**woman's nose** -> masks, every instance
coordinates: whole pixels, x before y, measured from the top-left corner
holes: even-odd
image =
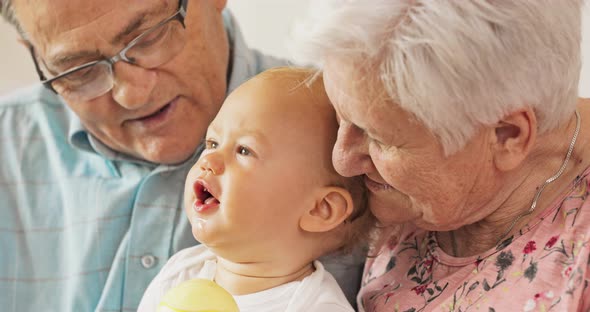
[[[374,168],[371,158],[368,152],[368,144],[367,139],[362,130],[348,123],[341,123],[338,131],[337,140],[333,149],[332,158],[333,164],[336,170],[340,175],[349,177],[361,175],[368,173]]]
[[[201,171],[215,175],[221,175],[224,171],[224,166],[222,158],[219,153],[211,152],[202,155],[198,162],[198,165]]]
[[[112,91],[112,96],[118,104],[130,110],[139,108],[148,103],[149,100],[157,81],[157,73],[151,70],[146,69],[124,62],[117,62],[114,66],[113,71],[114,79],[115,79]]]

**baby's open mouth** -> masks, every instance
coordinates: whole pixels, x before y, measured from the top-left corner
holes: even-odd
[[[197,180],[193,186],[193,190],[196,197],[196,200],[194,204],[194,207],[197,212],[202,212],[216,206],[220,203],[218,199],[211,193],[205,182],[201,180]]]

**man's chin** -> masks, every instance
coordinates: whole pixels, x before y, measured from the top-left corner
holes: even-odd
[[[193,156],[198,146],[196,146],[193,148],[187,148],[181,149],[176,146],[171,146],[167,147],[163,147],[156,150],[153,149],[140,151],[135,157],[142,159],[149,162],[154,163],[168,165],[177,165],[183,163],[189,159]]]
[[[146,158],[147,161],[154,163],[166,165],[178,165],[183,163],[190,159],[193,154],[194,153],[186,153],[188,154],[180,155],[169,155],[161,156],[150,158]]]

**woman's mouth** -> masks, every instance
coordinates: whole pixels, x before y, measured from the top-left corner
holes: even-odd
[[[393,187],[386,183],[380,183],[373,180],[367,176],[365,176],[364,179],[365,184],[370,191],[373,192],[379,192],[388,191],[393,189]]]

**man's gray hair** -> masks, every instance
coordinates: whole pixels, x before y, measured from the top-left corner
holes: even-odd
[[[334,59],[354,67],[356,77],[349,78],[369,82],[378,87],[383,86],[389,98],[403,109],[413,115],[437,136],[448,155],[462,148],[481,126],[495,124],[507,114],[529,107],[535,110],[540,133],[546,132],[568,121],[575,110],[581,64],[581,26],[582,0],[505,0],[439,1],[423,0],[403,1],[381,0],[323,0],[314,2],[310,18],[294,31],[293,54],[298,61],[323,67],[325,59]]]
[[[26,39],[24,30],[23,30],[18,21],[16,18],[16,15],[14,11],[14,7],[12,5],[12,0],[0,0],[0,13],[5,20],[16,28],[17,32],[20,34],[23,39]]]

